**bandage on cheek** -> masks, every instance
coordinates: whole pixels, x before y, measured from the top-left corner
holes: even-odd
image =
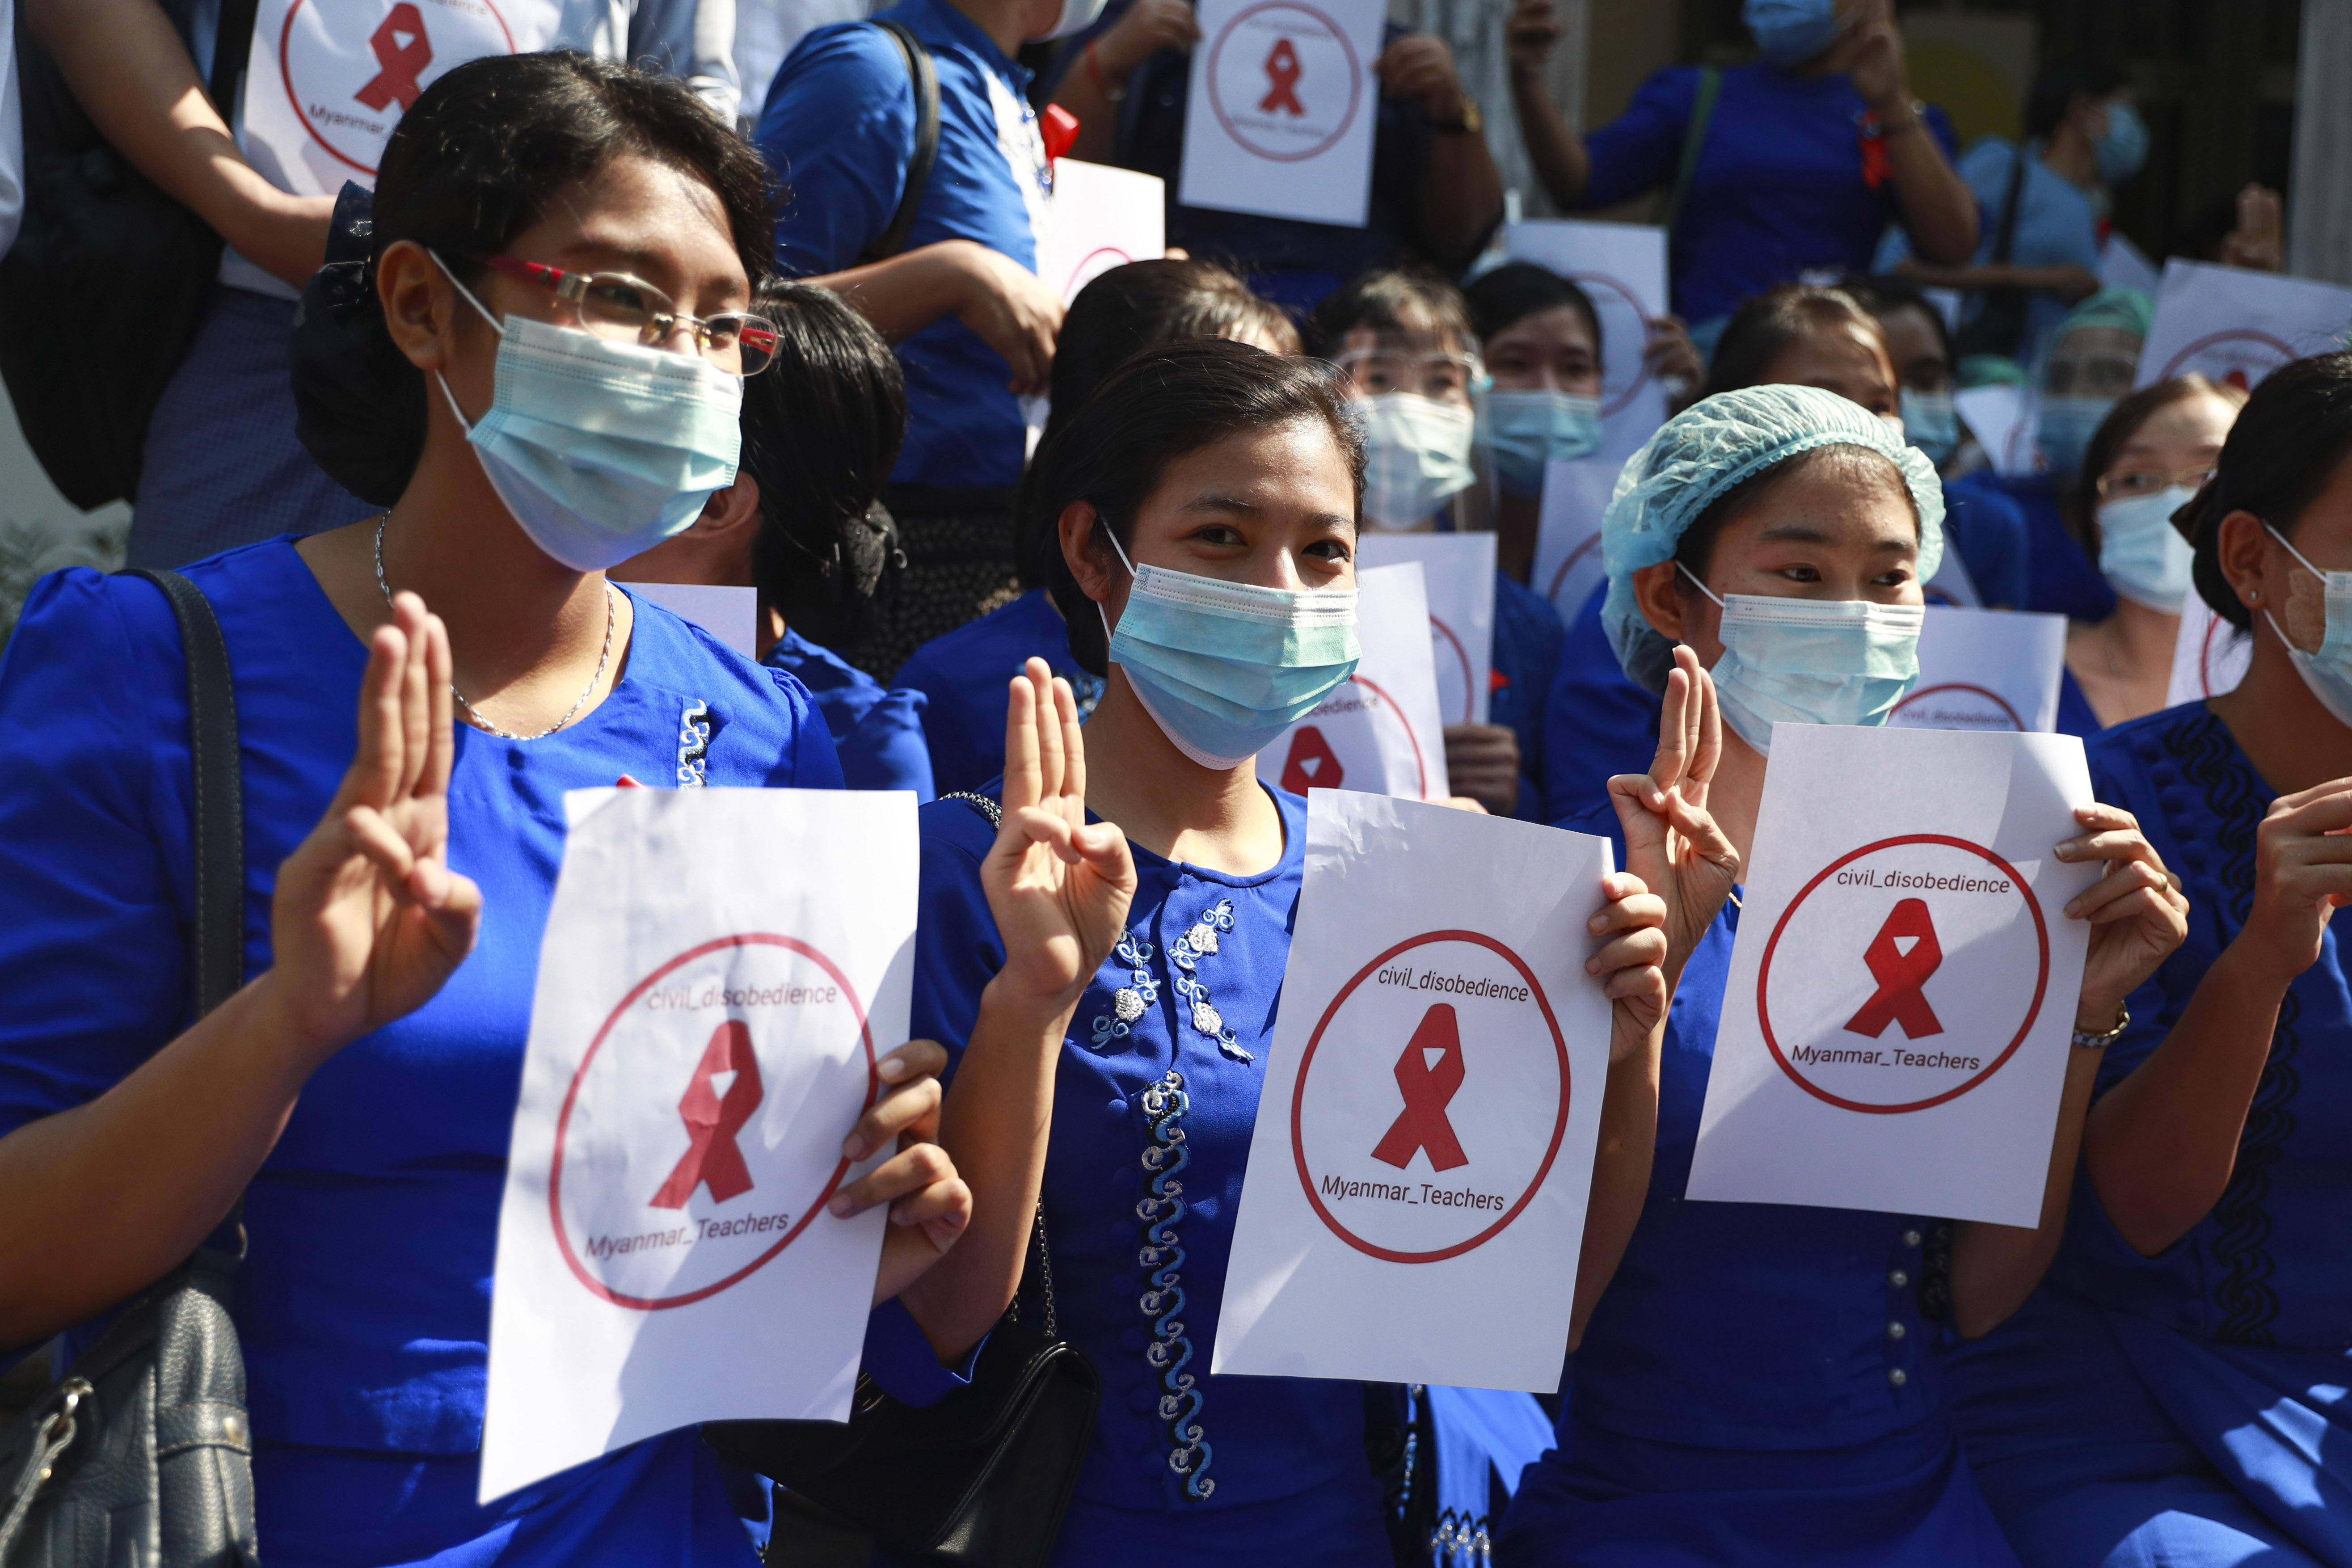
[[[2326,623],[2325,582],[2299,570],[2292,574],[2283,620],[2287,635],[2295,647],[2306,652],[2316,652],[2325,641]]]

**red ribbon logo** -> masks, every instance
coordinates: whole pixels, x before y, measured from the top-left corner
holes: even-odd
[[[1261,111],[1286,110],[1294,116],[1303,117],[1306,111],[1295,90],[1295,85],[1303,74],[1292,40],[1286,36],[1277,38],[1265,62],[1265,70],[1272,86],[1258,106]]]
[[[1942,1033],[1943,1027],[1923,993],[1924,984],[1938,970],[1943,955],[1924,900],[1913,897],[1897,902],[1865,952],[1865,962],[1880,987],[1844,1027],[1848,1031],[1876,1038],[1891,1022],[1899,1023],[1906,1037],[1913,1039]]]
[[[1280,781],[1282,789],[1303,796],[1311,787],[1339,788],[1344,777],[1344,769],[1318,728],[1308,724],[1295,732]]]
[[[754,1184],[736,1142],[737,1137],[764,1096],[749,1028],[739,1019],[722,1023],[711,1037],[678,1108],[692,1142],[649,1206],[682,1209],[698,1185],[707,1185],[714,1201],[722,1204],[751,1189]],[[713,1075],[731,1070],[735,1075],[722,1099],[712,1088]]]
[[[381,111],[396,99],[404,113],[422,91],[418,78],[433,58],[433,50],[416,5],[408,0],[399,0],[369,39],[381,68],[354,96],[361,104]]]
[[[1469,1163],[1444,1111],[1465,1079],[1465,1068],[1454,1007],[1439,1002],[1429,1008],[1394,1067],[1394,1074],[1405,1102],[1402,1111],[1372,1152],[1372,1157],[1400,1169],[1407,1167],[1415,1151],[1426,1151],[1434,1172],[1444,1172]],[[1435,1066],[1431,1067],[1426,1051],[1440,1051]]]

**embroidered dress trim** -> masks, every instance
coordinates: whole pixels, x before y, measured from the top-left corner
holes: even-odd
[[[1191,1026],[1198,1032],[1214,1039],[1224,1055],[1242,1062],[1254,1062],[1254,1054],[1239,1045],[1235,1032],[1226,1026],[1195,972],[1199,959],[1218,952],[1220,935],[1234,929],[1231,900],[1222,900],[1170,947],[1169,959],[1174,971],[1171,984],[1177,995],[1191,1005]]]
[[[1213,1454],[1198,1418],[1204,1401],[1194,1376],[1186,1370],[1193,1353],[1182,1320],[1186,1298],[1180,1280],[1185,1254],[1179,1241],[1179,1226],[1187,1212],[1181,1174],[1190,1160],[1182,1121],[1190,1108],[1182,1075],[1172,1068],[1141,1099],[1152,1140],[1140,1155],[1150,1192],[1136,1205],[1143,1233],[1137,1263],[1150,1286],[1139,1299],[1139,1309],[1151,1321],[1152,1339],[1145,1356],[1158,1376],[1160,1390],[1156,1409],[1167,1433],[1169,1468],[1181,1479],[1186,1499],[1205,1501],[1216,1486],[1207,1475]]]
[[[1127,1037],[1130,1026],[1159,997],[1159,983],[1148,968],[1155,949],[1134,933],[1127,932],[1115,950],[1116,956],[1129,968],[1129,984],[1114,992],[1112,1013],[1096,1016],[1091,1026],[1093,1049],[1104,1050],[1113,1039]]]
[[[711,734],[707,704],[696,701],[687,705],[681,711],[677,772],[677,786],[683,788],[706,787],[705,761]]]

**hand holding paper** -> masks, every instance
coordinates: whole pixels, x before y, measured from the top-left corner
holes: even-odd
[[[2075,809],[2075,818],[2087,830],[2055,846],[2054,858],[2066,864],[2107,863],[2101,879],[2069,902],[2063,911],[2067,919],[2087,921],[2092,927],[2075,1016],[2077,1029],[2101,1034],[2112,1027],[2126,1000],[2186,940],[2188,900],[2129,811],[2097,803]]]

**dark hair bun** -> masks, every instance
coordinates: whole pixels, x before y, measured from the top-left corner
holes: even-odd
[[[288,345],[299,438],[318,466],[341,487],[372,505],[390,507],[404,488],[423,448],[425,425],[420,376],[389,338],[371,265],[373,193],[347,181],[337,201],[330,226],[325,263],[304,289]]]

